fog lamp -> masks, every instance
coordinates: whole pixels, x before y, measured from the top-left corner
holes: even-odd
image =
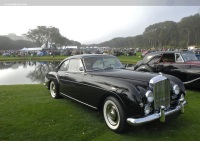
[[[145,116],[146,115],[148,115],[150,113],[151,109],[149,105],[146,105],[144,109]]]

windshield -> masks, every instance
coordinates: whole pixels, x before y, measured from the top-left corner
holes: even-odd
[[[87,57],[89,58],[84,58],[84,62],[86,69],[86,71],[104,70],[109,69],[118,69],[123,68],[123,66],[119,60],[115,57]]]
[[[189,53],[182,53],[182,56],[185,61],[185,62],[192,61],[198,61],[197,56],[196,58],[195,54]]]

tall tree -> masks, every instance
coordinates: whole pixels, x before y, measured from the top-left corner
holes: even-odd
[[[26,37],[31,39],[36,42],[38,46],[42,46],[44,43],[47,48],[49,45],[52,46],[52,44],[59,44],[62,40],[62,36],[59,31],[59,29],[51,26],[49,27],[43,26],[39,26],[35,29],[31,29],[25,34],[24,34]]]
[[[75,45],[80,46],[81,44],[79,42],[67,39],[67,38],[61,35],[59,29],[51,26],[49,27],[43,26],[39,26],[35,29],[31,29],[25,34],[23,35],[26,36],[28,38],[32,39],[33,41],[37,43],[38,47],[39,46],[45,45],[45,47],[52,47],[53,45],[54,44],[60,46]]]
[[[151,46],[158,47],[156,46],[162,47],[168,45],[176,46],[177,44],[178,34],[178,30],[177,23],[172,21],[164,21],[166,22],[162,22],[151,25],[146,28],[143,34],[145,37],[149,39],[149,45]]]
[[[181,45],[185,46],[194,45],[200,45],[200,16],[199,14],[195,14],[195,15],[183,18],[181,20],[178,24],[180,37],[180,43],[182,43]]]

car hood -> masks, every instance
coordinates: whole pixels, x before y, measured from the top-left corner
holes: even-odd
[[[98,72],[100,71],[89,73],[92,75],[99,76],[112,77],[122,79],[132,80],[136,80],[140,81],[149,82],[151,78],[152,78],[157,75],[159,75],[155,73],[143,72],[133,71],[120,69],[118,70],[113,70]]]

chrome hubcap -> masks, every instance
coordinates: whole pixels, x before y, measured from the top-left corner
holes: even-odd
[[[104,104],[103,110],[104,116],[104,120],[105,118],[106,123],[109,127],[110,128],[114,130],[118,128],[120,123],[120,117],[118,108],[115,103],[111,100],[107,100]]]
[[[109,123],[113,125],[117,125],[118,121],[118,115],[116,109],[116,107],[114,105],[110,104],[107,106],[106,112]]]

